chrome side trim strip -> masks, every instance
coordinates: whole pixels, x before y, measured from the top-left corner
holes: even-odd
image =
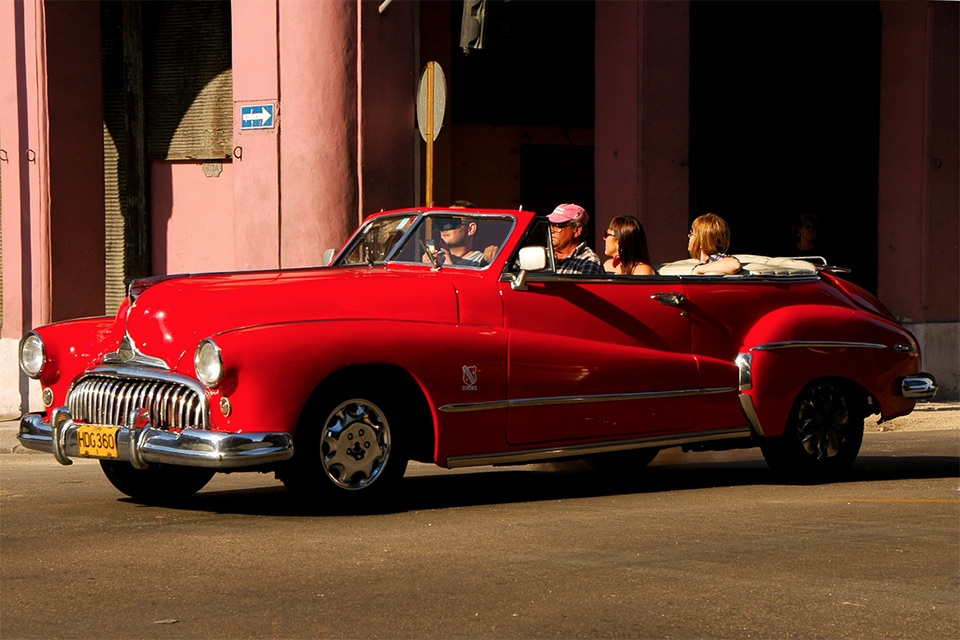
[[[740,394],[739,399],[744,414],[748,422],[755,433],[760,436],[764,436],[764,433],[757,414],[756,409],[751,396],[744,394]]]
[[[752,433],[749,428],[742,428],[642,438],[622,441],[573,445],[564,447],[536,449],[501,453],[455,456],[446,459],[447,468],[458,468],[474,466],[513,464],[523,464],[570,458],[576,458],[606,453],[646,448],[666,448],[690,443],[751,437]]]
[[[488,410],[537,406],[546,406],[634,400],[640,400],[716,394],[736,391],[735,387],[722,387],[718,388],[695,389],[617,394],[603,394],[583,396],[566,396],[531,398],[484,402],[442,405],[438,410],[445,413],[459,413]]]
[[[887,345],[878,343],[856,342],[834,341],[784,341],[764,344],[751,347],[750,351],[766,351],[790,348],[855,348],[886,349]]]
[[[736,356],[735,362],[739,371],[739,390],[742,391],[750,390],[752,387],[752,354],[748,353],[741,353]]]

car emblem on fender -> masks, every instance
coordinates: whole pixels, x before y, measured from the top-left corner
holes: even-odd
[[[462,367],[463,375],[463,381],[464,385],[461,390],[470,391],[477,391],[476,381],[477,383],[477,366],[465,365]]]

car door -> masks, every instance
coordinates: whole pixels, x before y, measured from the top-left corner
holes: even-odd
[[[683,306],[684,286],[678,277],[606,276],[566,276],[544,271],[528,273],[525,285],[517,291],[505,277],[501,284],[508,352],[507,440],[511,445],[605,439],[688,431],[693,426],[699,384],[697,363],[691,352],[691,325]]]

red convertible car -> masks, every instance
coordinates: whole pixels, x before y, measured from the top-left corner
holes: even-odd
[[[424,209],[385,212],[370,216],[327,266],[305,269],[154,277],[135,281],[116,316],[61,322],[30,331],[20,342],[20,364],[25,374],[40,380],[45,411],[22,416],[19,438],[23,446],[49,452],[65,466],[78,457],[97,458],[111,484],[138,501],[177,500],[200,490],[216,472],[271,471],[291,490],[315,503],[370,504],[394,496],[410,459],[450,468],[581,459],[627,473],[650,461],[661,448],[681,446],[688,450],[759,447],[771,467],[795,480],[823,480],[849,469],[859,452],[865,417],[875,413],[885,420],[906,414],[937,391],[934,378],[922,372],[917,341],[872,294],[809,262],[740,255],[745,270],[734,276],[690,275],[691,261],[662,265],[654,276],[556,274],[548,220],[525,211]],[[453,256],[444,243],[445,231],[468,227],[476,246],[470,259]]]

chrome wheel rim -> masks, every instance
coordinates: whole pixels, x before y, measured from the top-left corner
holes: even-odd
[[[844,395],[830,384],[820,384],[810,389],[802,398],[798,413],[797,433],[801,443],[807,454],[819,461],[836,456],[842,449],[849,433],[850,421],[850,414]]]
[[[333,483],[342,489],[355,490],[369,486],[380,476],[390,455],[390,434],[389,425],[383,412],[371,401],[359,399],[354,399],[341,403],[327,418],[320,443],[321,457],[324,472]]]

